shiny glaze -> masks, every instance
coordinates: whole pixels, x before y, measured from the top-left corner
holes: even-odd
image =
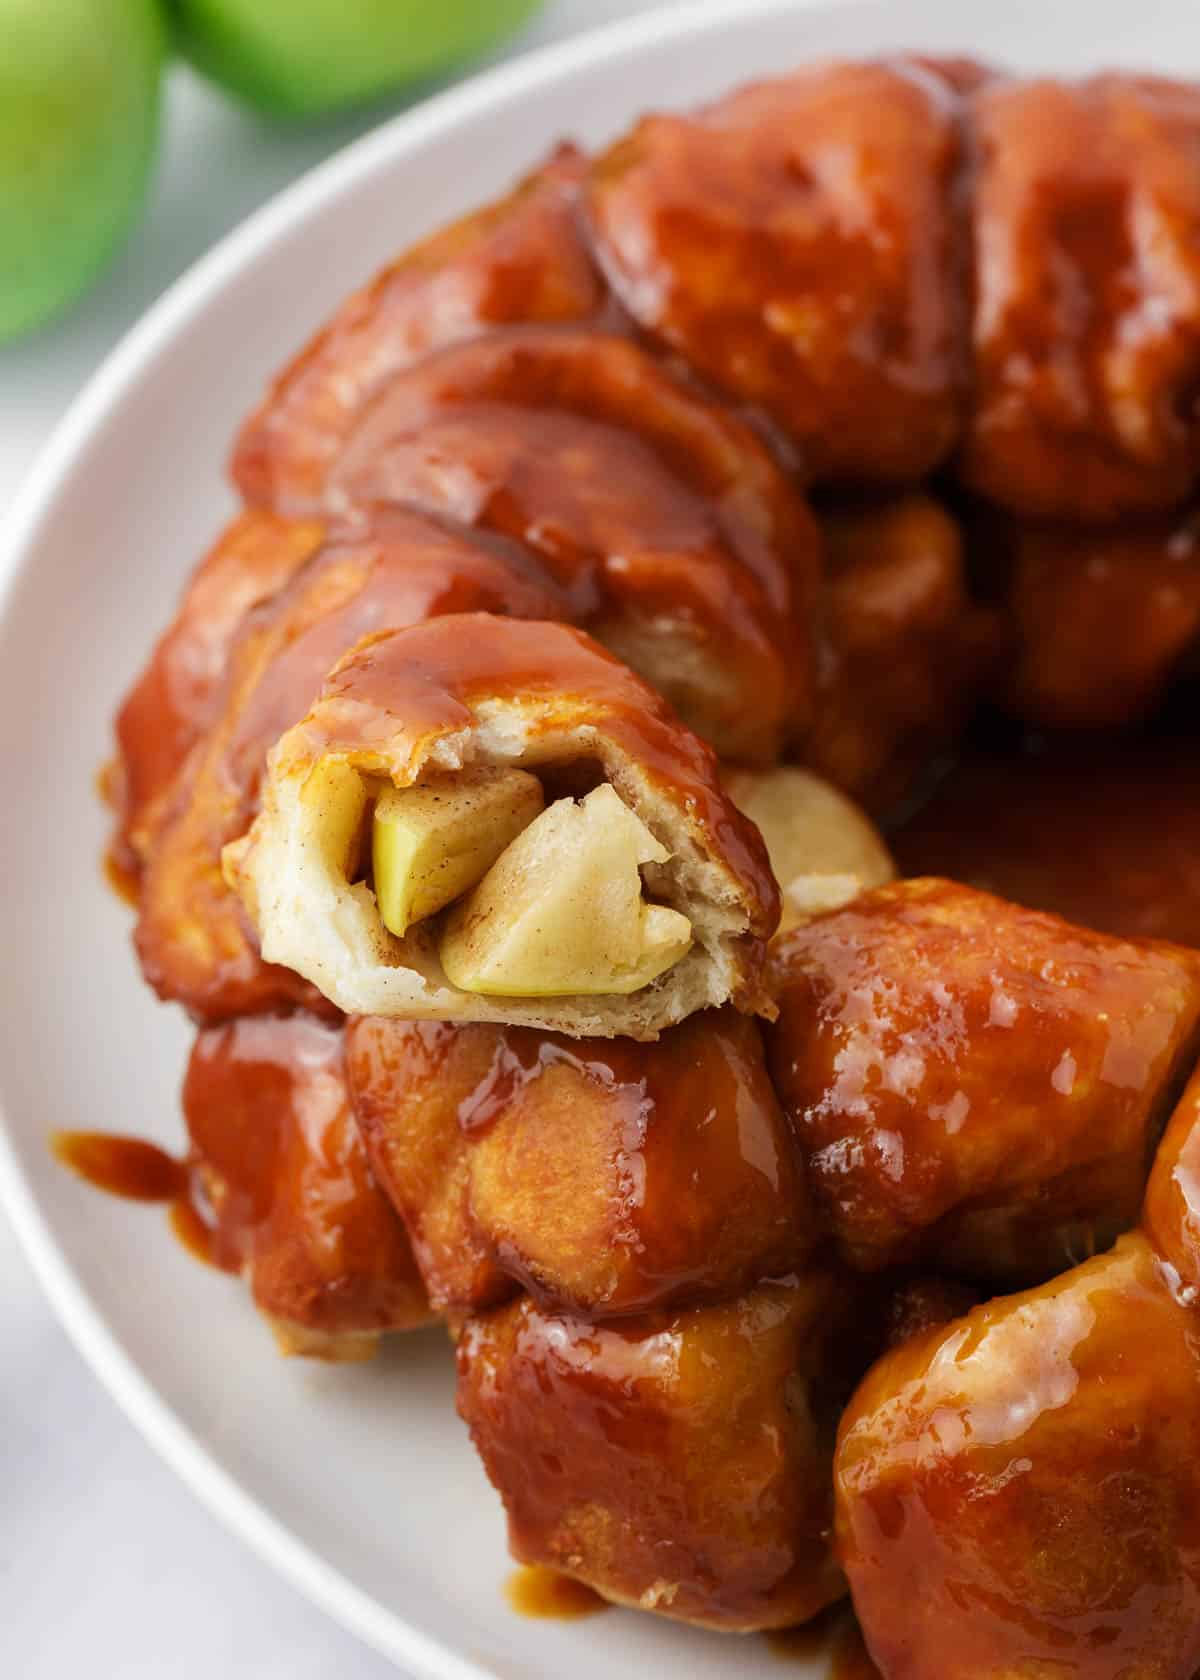
[[[1016,1674],[1099,1680],[1188,1680],[1200,1662],[1200,1337],[1195,1316],[1175,1304],[1145,1238],[1135,1233],[1106,1255],[1024,1295],[997,1300],[888,1354],[869,1373],[843,1416],[836,1463],[838,1545],[868,1645],[886,1680],[1008,1680]]]
[[[725,409],[675,379],[636,344],[593,330],[515,327],[440,352],[393,380],[356,423],[330,476],[326,504],[334,508],[402,501],[516,538],[538,552],[570,597],[573,618],[630,659],[727,758],[772,760],[787,730],[800,726],[810,705],[809,622],[819,565],[816,530],[802,499],[753,432]]]
[[[200,1173],[192,1161],[178,1159],[148,1140],[116,1134],[85,1132],[59,1132],[51,1135],[51,1148],[57,1159],[94,1188],[128,1199],[153,1203],[167,1203],[171,1230],[194,1257],[205,1263],[236,1270],[215,1254]]]
[[[351,1093],[375,1172],[408,1223],[430,1297],[442,1308],[473,1308],[511,1292],[513,1279],[543,1303],[607,1317],[735,1293],[760,1277],[790,1272],[807,1258],[816,1236],[788,1130],[767,1079],[757,1025],[729,1009],[699,1013],[650,1044],[621,1039],[579,1041],[530,1029],[361,1019],[348,1028],[347,1064]]]
[[[510,1546],[521,1561],[566,1568],[610,1597],[723,1628],[781,1626],[811,1616],[842,1593],[843,1585],[829,1553],[829,1434],[832,1422],[831,1346],[852,1310],[852,1292],[825,1274],[771,1283],[726,1304],[593,1326],[579,1318],[546,1314],[526,1297],[467,1322],[459,1343],[459,1409],[508,1510]]]
[[[314,989],[285,969],[262,964],[252,931],[221,873],[221,848],[246,830],[255,815],[267,751],[313,702],[330,667],[364,635],[436,614],[473,609],[541,616],[561,609],[561,597],[532,561],[512,544],[458,531],[412,513],[379,510],[366,527],[342,532],[325,544],[288,590],[248,620],[234,650],[222,710],[200,750],[189,764],[161,828],[146,872],[136,942],[145,975],[161,995],[183,1001],[194,1014],[207,1021],[298,1004],[328,1014],[332,1008]]]
[[[190,1183],[188,1194],[173,1202],[169,1210],[169,1224],[176,1239],[195,1260],[225,1270],[235,1270],[231,1263],[224,1264],[217,1258],[214,1227],[211,1223],[201,1172],[195,1182]]]
[[[511,1607],[521,1615],[535,1619],[576,1620],[612,1608],[609,1602],[585,1584],[557,1571],[537,1566],[525,1566],[513,1572],[505,1582],[505,1595]]]
[[[458,1120],[459,1103],[485,1080],[492,1063],[498,1029],[489,1026],[407,1022],[368,1016],[349,1022],[346,1039],[347,1078],[356,1117],[376,1177],[405,1221],[430,1299],[439,1310],[488,1307],[513,1295],[517,1287],[473,1225],[469,1212],[471,1154]]]
[[[956,736],[999,651],[997,615],[971,603],[968,594],[959,524],[931,497],[916,493],[875,503],[827,510],[820,519],[827,564],[822,606],[822,654],[813,727],[800,747],[803,760],[877,812],[888,812],[911,791],[931,763]]]
[[[1195,1073],[1186,1088],[1160,1142],[1147,1190],[1142,1223],[1164,1266],[1168,1282],[1185,1305],[1194,1306],[1200,1299],[1200,1072]]]
[[[357,414],[389,377],[436,348],[505,322],[612,319],[606,288],[580,237],[576,221],[577,184],[586,162],[576,149],[565,145],[510,195],[439,231],[384,269],[368,286],[351,297],[275,381],[261,406],[242,427],[233,459],[234,480],[248,501],[286,509],[311,508],[320,496],[326,474]]]
[[[106,882],[116,896],[132,908],[137,905],[140,889],[140,861],[128,838],[123,832],[123,823],[119,821],[102,855],[101,866]],[[93,785],[97,799],[120,819],[125,805],[125,771],[119,756],[115,755],[102,763],[96,772]]]
[[[187,1166],[150,1141],[125,1135],[96,1132],[60,1131],[51,1135],[51,1148],[57,1159],[94,1187],[128,1199],[149,1202],[170,1202],[187,1193],[189,1178]]]
[[[758,417],[819,482],[875,486],[917,483],[947,457],[972,487],[1017,513],[1096,521],[1180,504],[1194,487],[1200,460],[1196,394],[1200,364],[1200,260],[1194,247],[1200,184],[1193,162],[1200,120],[1196,89],[1155,77],[1113,74],[1072,82],[1001,77],[971,62],[915,57],[813,66],[744,88],[693,114],[648,116],[593,164],[566,147],[511,195],[422,242],[348,302],[281,375],[241,433],[234,477],[249,503],[311,512],[350,430],[389,380],[442,349],[508,326],[535,323],[629,333],[627,310],[649,342]]]
[[[963,453],[962,471],[974,488],[1015,511],[1066,518],[1111,519],[1122,513],[1170,506],[1187,496],[1200,461],[1200,424],[1195,403],[1200,370],[1200,259],[1194,235],[1200,214],[1200,176],[1194,161],[1200,138],[1200,94],[1190,85],[1134,75],[1100,75],[1074,85],[1048,79],[992,82],[975,94],[971,112],[976,293],[973,333],[975,397]]]
[[[910,63],[829,64],[751,85],[696,113],[646,117],[596,162],[586,202],[599,256],[622,302],[641,325],[734,400],[761,408],[794,444],[812,477],[862,483],[915,482],[945,457],[958,431],[965,390],[964,244],[955,194],[962,152],[957,102],[948,83]]]
[[[209,1255],[215,1264],[245,1275],[260,1309],[277,1321],[336,1336],[404,1328],[427,1321],[429,1312],[404,1229],[375,1182],[346,1097],[340,1031],[304,1016],[247,1019],[199,1033],[182,1092],[191,1145],[191,1173],[203,1187]]]
[[[114,841],[104,852],[101,862],[102,873],[107,884],[117,898],[130,908],[137,908],[140,896],[140,872],[129,849],[118,841]]]
[[[128,874],[143,862],[151,840],[155,815],[191,749],[211,725],[219,709],[221,689],[231,646],[246,613],[281,589],[321,542],[322,527],[314,521],[288,521],[262,511],[241,514],[227,527],[193,573],[176,614],[120,708],[114,723],[121,770],[116,778],[118,826],[113,849],[116,866]]]
[[[1200,762],[1193,737],[1165,734],[1157,738],[1036,740],[1017,746],[972,749],[952,771],[930,802],[888,837],[902,873],[942,875],[1082,925],[1127,938],[1158,938],[1200,948]]]
[[[946,881],[919,878],[874,890],[845,909],[787,933],[778,943],[777,986],[780,1016],[767,1041],[775,1086],[800,1138],[811,1184],[845,1257],[867,1269],[922,1257],[950,1270],[1000,1282],[1034,1281],[1105,1244],[1137,1218],[1152,1146],[1179,1080],[1195,1055],[1200,1027],[1200,957],[1182,948],[1121,942]]]
[[[1200,513],[1192,512],[1096,532],[1031,523],[1010,533],[1012,575],[1007,598],[1016,640],[1016,662],[1002,694],[1004,704],[1025,721],[1054,728],[1093,728],[1135,723],[1153,713],[1173,677],[1200,650]]]
[[[721,788],[714,754],[686,729],[652,689],[580,631],[559,624],[523,622],[466,614],[435,619],[361,645],[332,672],[317,706],[284,745],[282,763],[315,761],[331,751],[348,754],[366,770],[389,775],[401,787],[413,780],[440,740],[475,726],[473,707],[482,703],[519,705],[528,723],[526,754],[536,762],[539,737],[585,727],[594,739],[594,757],[629,766],[685,818],[744,906],[755,939],[767,938],[778,922],[779,895],[759,832],[741,816]]]

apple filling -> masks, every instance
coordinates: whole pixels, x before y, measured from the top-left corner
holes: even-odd
[[[724,786],[736,805],[760,829],[782,894],[783,906],[779,933],[818,914],[842,907],[863,892],[895,879],[897,871],[881,835],[862,809],[843,792],[810,771],[796,766],[782,766],[766,771],[732,769],[724,773]]]
[[[380,917],[387,930],[402,938],[411,926],[443,910],[479,881],[515,839],[543,811],[543,787],[535,776],[518,769],[480,769],[402,789],[388,786],[378,796],[373,813],[372,856],[375,893]]]
[[[448,911],[435,938],[445,975],[461,992],[513,997],[631,994],[671,968],[692,945],[691,923],[681,912],[644,900],[641,867],[666,862],[671,855],[608,783],[599,785],[580,800],[561,798],[544,808],[543,788],[536,776],[517,768],[479,769],[406,788],[385,787],[377,797],[372,818],[371,857],[375,900],[383,927],[401,939],[417,924]]]

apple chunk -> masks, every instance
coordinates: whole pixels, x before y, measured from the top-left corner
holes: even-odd
[[[553,996],[633,993],[675,964],[691,946],[691,923],[682,913],[643,900],[640,865],[666,862],[670,854],[606,783],[578,802],[566,797],[547,808],[507,848],[471,893],[449,912],[441,943],[441,960],[449,980],[463,991],[502,996]]]
[[[897,871],[881,835],[862,809],[841,790],[804,768],[781,765],[769,771],[728,770],[723,777],[726,790],[743,813],[758,827],[768,848],[770,863],[782,890],[783,908],[779,932],[824,911],[840,908],[866,890],[894,879]]]
[[[481,768],[406,788],[388,787],[380,794],[374,807],[372,849],[375,891],[380,917],[387,929],[402,938],[411,925],[435,914],[475,885],[510,844],[544,808],[541,785],[536,777],[519,769]]]

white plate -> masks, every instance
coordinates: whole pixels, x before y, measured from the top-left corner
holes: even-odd
[[[0,852],[5,960],[0,981],[0,1065],[8,1133],[0,1133],[0,1191],[48,1292],[91,1365],[154,1444],[210,1506],[316,1601],[423,1680],[651,1675],[667,1680],[779,1674],[763,1641],[727,1642],[619,1611],[572,1625],[521,1621],[505,1605],[503,1520],[453,1412],[451,1370],[441,1337],[402,1339],[374,1368],[337,1370],[281,1362],[239,1288],[189,1261],[156,1215],[90,1192],[52,1163],[44,1142],[51,1127],[122,1129],[178,1142],[177,1087],[189,1033],[177,1012],[157,1008],[134,971],[125,912],[102,887],[96,862],[106,825],[91,792],[115,702],[165,620],[187,569],[230,506],[220,471],[233,428],[272,371],[344,293],[408,241],[503,188],[562,134],[599,142],[649,105],[684,104],[807,57],[905,47],[976,52],[1028,67],[1075,69],[1101,62],[1200,71],[1194,0],[984,0],[862,0],[796,5],[725,0],[642,17],[499,69],[378,130],[283,195],[184,277],[119,348],[74,407],[8,522],[0,568],[7,595],[0,635],[0,738],[4,807]]]

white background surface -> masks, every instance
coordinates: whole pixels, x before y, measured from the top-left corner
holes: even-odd
[[[145,1445],[91,1376],[54,1320],[0,1214],[0,1674],[7,1680],[72,1680],[94,1674],[110,1680],[204,1680],[252,1675],[255,1680],[383,1680],[397,1671],[325,1619],[219,1527]],[[294,131],[270,129],[232,107],[180,70],[169,85],[161,165],[147,215],[109,274],[69,319],[24,343],[0,349],[0,518],[40,446],[93,369],[154,298],[212,243],[286,183],[389,112]],[[647,8],[649,0],[551,0],[540,19],[511,47],[513,51]],[[130,1218],[162,1217],[130,1205]]]

